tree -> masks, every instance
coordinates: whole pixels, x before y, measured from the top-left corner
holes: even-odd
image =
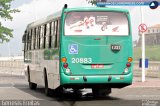
[[[99,2],[107,2],[107,0],[86,0],[87,2],[93,4],[91,5],[96,5],[98,1]],[[99,6],[101,7],[105,7],[105,5],[101,5],[103,6]]]
[[[13,17],[11,15],[12,13],[21,12],[17,9],[11,9],[11,2],[14,0],[0,0],[0,20],[2,20],[2,19],[6,21],[8,20],[12,21]],[[5,42],[9,41],[10,38],[13,37],[13,33],[12,35],[13,29],[8,28],[2,25],[1,21],[0,23],[0,39],[2,42],[7,41]]]
[[[87,2],[93,4],[91,5],[96,5],[97,1],[98,0],[86,0]]]

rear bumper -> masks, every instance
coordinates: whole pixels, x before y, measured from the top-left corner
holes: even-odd
[[[133,75],[134,74],[130,73],[126,75],[96,75],[92,76],[94,75],[84,76],[68,76],[63,73],[62,72],[60,76],[61,78],[61,86],[68,88],[75,88],[73,87],[78,88],[76,87],[81,88],[89,88],[98,87],[105,88],[109,87],[114,88],[122,88],[124,87],[132,84]]]

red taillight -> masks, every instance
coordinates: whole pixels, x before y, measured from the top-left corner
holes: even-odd
[[[126,66],[129,67],[131,66],[131,63],[127,63]]]
[[[68,63],[64,63],[63,66],[65,68],[69,67],[68,66]]]

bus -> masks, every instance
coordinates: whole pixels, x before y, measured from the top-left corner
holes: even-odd
[[[78,90],[86,88],[91,88],[94,96],[102,95],[106,95],[110,94],[112,88],[122,88],[132,84],[133,73],[132,70],[133,65],[132,46],[132,36],[131,21],[129,11],[125,9],[115,8],[96,7],[82,8],[68,8],[66,4],[62,10],[63,11],[58,12],[47,17],[31,23],[28,25],[23,36],[24,50],[25,74],[28,81],[30,89],[36,89],[38,85],[44,86],[46,95],[50,95],[53,90],[62,91],[65,89],[69,89]]]

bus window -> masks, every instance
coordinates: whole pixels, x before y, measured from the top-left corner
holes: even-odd
[[[50,34],[49,36],[50,30],[50,24],[49,23],[45,24],[47,25],[46,28],[46,48],[49,48],[49,38]]]
[[[43,40],[43,48],[46,48],[46,38],[47,28],[47,24],[44,25],[44,29]]]
[[[44,32],[43,34],[44,29],[43,28],[45,27],[41,26],[40,39],[40,49],[43,49],[43,40],[44,40],[43,38],[44,34],[43,36]]]
[[[37,47],[37,28],[35,28],[34,31],[34,45],[33,46],[35,50]]]
[[[32,28],[31,30],[30,41],[30,50],[32,50],[32,42],[33,32],[34,32]]]
[[[38,42],[37,40],[37,47],[38,45],[37,49],[40,49],[40,37],[41,27],[38,27],[38,34],[37,32],[38,36],[37,38]]]
[[[34,50],[35,36],[35,29],[34,27],[32,31],[32,34],[31,43],[32,41],[31,46],[31,50]]]
[[[55,45],[55,28],[56,24],[55,26],[56,22],[54,20],[52,23],[52,30],[51,34],[52,36],[51,47],[53,47],[54,49]]]
[[[29,32],[27,30],[26,39],[26,46],[25,51],[29,50],[28,49],[28,42]]]
[[[22,43],[24,43],[24,47],[23,50],[25,53],[26,49],[26,40],[27,32],[26,30],[22,38]]]
[[[129,34],[128,21],[126,13],[120,12],[71,12],[67,13],[65,21],[65,35],[99,35],[103,36],[108,35],[106,36],[113,35],[111,36],[116,35],[127,36]]]
[[[38,26],[36,29],[36,38],[35,49],[38,49],[38,38],[39,40],[38,35]]]
[[[35,28],[33,28],[33,32],[32,39],[32,50],[36,49],[35,48],[35,36],[36,38],[35,33]]]
[[[58,36],[58,23],[59,25],[58,20],[56,20],[55,23],[55,48],[57,48],[57,44]]]
[[[46,28],[46,36],[49,36],[50,30],[50,23],[45,24],[47,25]]]
[[[29,34],[28,32],[27,41],[27,52],[29,49]]]
[[[39,48],[39,27],[37,27],[37,39],[36,37],[37,41],[36,44],[37,42],[36,46],[38,50]]]
[[[48,47],[51,48],[52,46],[52,23],[53,22],[49,23],[49,35],[48,38],[49,36],[49,40]]]
[[[59,32],[60,26],[60,20],[59,18],[58,22],[57,35],[57,47],[59,47],[59,38],[60,30]]]
[[[28,50],[31,50],[31,41],[32,33],[32,29],[31,29],[29,34],[29,38],[28,43],[29,47]]]

